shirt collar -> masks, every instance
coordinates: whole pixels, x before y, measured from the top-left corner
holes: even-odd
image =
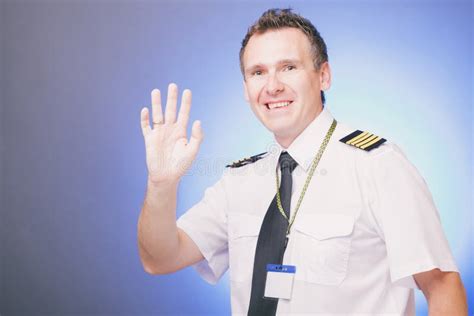
[[[303,131],[291,144],[287,149],[284,148],[276,142],[276,146],[273,149],[273,163],[276,167],[280,155],[282,151],[286,150],[291,156],[307,173],[315,156],[326,135],[327,132],[333,121],[333,116],[325,106],[322,111]]]

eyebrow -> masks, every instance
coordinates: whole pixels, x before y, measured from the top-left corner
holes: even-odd
[[[301,64],[299,60],[295,59],[282,59],[284,60],[280,60],[275,64],[279,65],[286,64],[297,64],[297,65]],[[248,73],[260,68],[265,68],[265,65],[263,64],[257,64],[255,65],[254,65],[245,69],[245,72]]]

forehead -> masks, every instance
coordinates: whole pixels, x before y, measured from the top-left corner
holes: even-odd
[[[250,67],[255,64],[274,64],[283,59],[296,59],[303,62],[312,61],[311,54],[311,45],[308,38],[301,30],[294,28],[282,28],[284,29],[270,30],[260,34],[254,34],[250,39],[245,49],[243,59],[245,67]]]

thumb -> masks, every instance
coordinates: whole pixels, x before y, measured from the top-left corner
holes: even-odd
[[[197,152],[202,141],[204,136],[202,131],[201,122],[198,120],[193,122],[191,136],[190,140],[188,144],[192,152],[196,153]]]

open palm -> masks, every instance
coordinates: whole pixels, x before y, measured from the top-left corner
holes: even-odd
[[[150,181],[157,183],[178,181],[185,173],[192,163],[196,156],[203,137],[200,121],[194,121],[192,128],[191,136],[188,142],[186,132],[191,105],[192,96],[191,91],[187,89],[183,91],[178,117],[177,112],[178,86],[172,82],[168,88],[168,94],[164,118],[161,103],[161,94],[159,90],[155,89],[151,92],[152,112],[152,125],[150,125],[150,117],[148,108],[144,107],[141,111],[141,127],[144,138],[146,150],[146,160],[148,171],[148,177]]]

